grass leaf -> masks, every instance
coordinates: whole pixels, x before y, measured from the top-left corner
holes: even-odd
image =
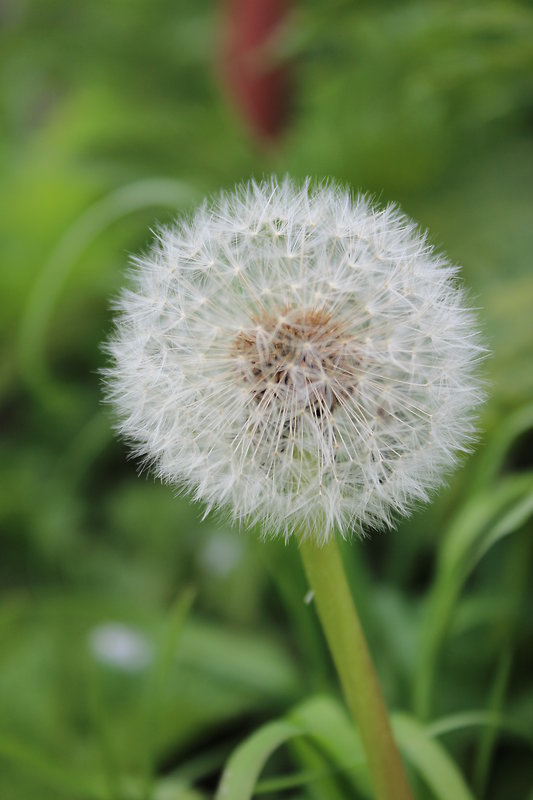
[[[474,800],[474,797],[467,786],[461,774],[448,754],[442,746],[431,738],[427,729],[412,717],[401,714],[395,714],[392,719],[393,729],[401,750],[439,800]]]

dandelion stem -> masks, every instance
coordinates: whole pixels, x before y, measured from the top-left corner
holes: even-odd
[[[336,541],[332,539],[323,547],[308,539],[300,542],[300,552],[319,616],[340,680],[347,704],[358,729],[366,755],[377,800],[413,800],[402,760],[393,737],[386,707],[375,670],[353,601]]]

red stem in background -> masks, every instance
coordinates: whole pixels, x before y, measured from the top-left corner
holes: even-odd
[[[278,45],[287,20],[289,0],[226,0],[223,4],[224,18],[222,36],[222,73],[224,82],[253,135],[263,144],[276,142],[284,131],[288,118],[289,74],[287,63],[280,60]]]

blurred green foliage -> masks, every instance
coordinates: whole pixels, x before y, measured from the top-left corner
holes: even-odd
[[[105,362],[99,345],[110,329],[110,298],[122,283],[128,254],[147,245],[152,226],[192,207],[204,194],[263,173],[330,176],[403,206],[459,264],[480,313],[492,356],[486,367],[489,396],[479,451],[452,477],[449,488],[392,534],[343,546],[346,563],[389,703],[404,712],[394,723],[421,797],[507,799],[533,797],[532,569],[533,461],[532,357],[533,253],[533,7],[528,2],[310,2],[293,6],[280,54],[294,63],[293,111],[289,130],[280,146],[265,153],[253,142],[221,90],[216,73],[221,8],[206,0],[115,0],[69,3],[64,0],[5,0],[0,8],[3,79],[0,86],[1,400],[0,518],[2,525],[0,624],[0,798],[4,799],[199,800],[212,797],[225,761],[243,739],[232,760],[235,800],[256,788],[262,796],[333,800],[367,796],[367,780],[354,733],[336,699],[338,689],[312,609],[303,602],[306,588],[295,548],[234,531],[142,474],[113,437],[96,373]]]

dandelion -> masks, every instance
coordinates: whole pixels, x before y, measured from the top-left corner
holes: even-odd
[[[392,733],[381,691],[349,590],[334,536],[390,525],[396,514],[407,514],[416,501],[424,500],[473,439],[473,414],[482,397],[475,369],[482,354],[475,319],[457,282],[457,269],[429,245],[425,234],[393,205],[379,211],[364,195],[355,196],[335,185],[270,180],[243,185],[197,210],[193,217],[161,231],[149,253],[136,259],[130,287],[118,299],[115,335],[107,346],[113,362],[106,373],[108,398],[117,411],[120,431],[161,479],[189,491],[209,509],[228,509],[236,522],[259,523],[264,531],[289,537],[296,534],[311,591],[349,706],[360,733],[377,799],[408,800],[412,795]]]
[[[161,232],[150,253],[135,260],[132,286],[119,298],[116,334],[108,347],[114,362],[108,373],[108,393],[119,414],[121,431],[163,480],[188,489],[209,508],[227,508],[235,520],[261,524],[263,531],[328,540],[336,529],[342,534],[390,524],[395,512],[406,514],[416,500],[425,500],[472,438],[472,412],[481,398],[474,372],[480,352],[475,323],[456,281],[457,269],[432,249],[415,224],[393,206],[378,211],[363,195],[355,198],[335,184],[317,186],[272,180],[243,186],[198,210],[193,218]]]

